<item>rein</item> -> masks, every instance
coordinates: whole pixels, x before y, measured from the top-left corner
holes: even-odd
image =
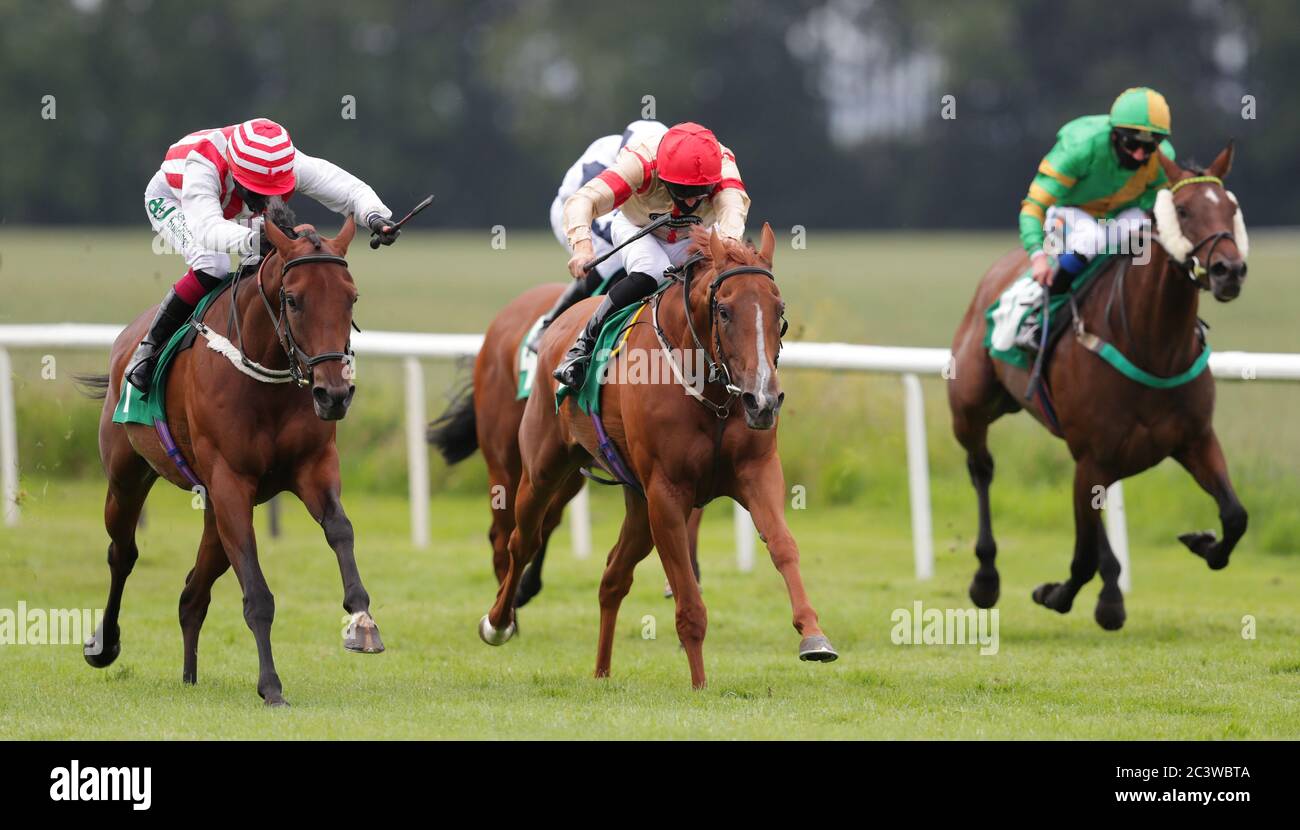
[[[652,323],[657,337],[678,382],[688,393],[722,420],[729,417],[732,404],[743,392],[732,380],[716,319],[718,306],[716,299],[716,292],[724,281],[734,276],[752,274],[764,276],[775,282],[775,276],[771,271],[760,266],[749,265],[732,268],[718,273],[710,284],[708,294],[709,325],[718,359],[714,359],[713,353],[705,346],[694,324],[690,301],[694,266],[705,257],[698,253],[687,259],[682,265],[665,272],[668,276],[682,284],[683,307],[689,332],[697,350],[704,355],[708,365],[706,383],[721,383],[728,396],[722,405],[711,401],[693,385],[687,382],[672,355],[673,349],[659,322],[658,313],[662,293],[655,296],[652,307]],[[783,317],[780,337],[783,337],[788,329],[788,323]]]
[[[1207,367],[1212,350],[1205,336],[1205,324],[1198,320],[1198,331],[1202,345],[1201,353],[1188,369],[1171,377],[1164,377],[1152,374],[1133,363],[1117,347],[1086,328],[1075,297],[1072,293],[1069,299],[1075,338],[1083,348],[1095,354],[1127,378],[1150,388],[1159,389],[1175,388],[1196,379]],[[1120,322],[1126,337],[1131,343],[1132,337],[1123,297],[1123,284],[1131,261],[1125,260],[1118,263],[1116,275],[1112,281],[1111,290],[1102,318],[1110,325],[1112,305],[1118,299]],[[1221,232],[1207,237],[1193,251],[1211,239],[1231,238],[1231,233]],[[1170,265],[1179,266],[1171,260]]]
[[[354,356],[349,342],[344,351],[326,352],[310,356],[296,343],[287,314],[287,294],[282,282],[279,293],[279,312],[278,316],[266,296],[262,275],[270,256],[262,259],[256,274],[258,293],[276,332],[277,341],[289,361],[288,369],[270,369],[247,358],[238,313],[238,290],[244,273],[242,269],[237,273],[232,286],[228,328],[235,331],[240,363],[257,379],[270,383],[293,382],[301,388],[310,384],[311,368],[324,362],[338,360],[350,363]],[[280,269],[282,278],[291,268],[310,263],[331,263],[347,267],[347,261],[342,257],[330,254],[310,254],[285,261]],[[206,326],[198,322],[195,327],[207,337]]]

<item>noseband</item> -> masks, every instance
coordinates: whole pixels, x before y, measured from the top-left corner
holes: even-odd
[[[749,274],[762,275],[775,282],[775,275],[766,268],[749,265],[728,269],[717,274],[710,284],[708,292],[709,323],[717,356],[717,361],[705,346],[694,325],[690,302],[694,266],[705,257],[701,254],[695,254],[678,267],[668,269],[667,276],[682,283],[683,306],[688,328],[696,347],[708,362],[707,383],[721,383],[729,396],[723,404],[717,404],[707,399],[679,375],[679,380],[695,398],[712,410],[720,420],[729,417],[731,405],[743,391],[733,383],[727,357],[721,341],[717,318],[718,306],[716,294],[723,282],[734,276]],[[658,305],[662,294],[657,294],[654,301],[654,328],[673,365],[668,341],[658,322]],[[788,329],[788,323],[783,316],[779,337],[783,337]],[[774,366],[779,360],[779,352],[774,361]]]
[[[266,256],[258,268],[256,280],[259,296],[273,324],[277,340],[289,361],[288,374],[299,387],[309,386],[312,368],[321,363],[336,360],[351,363],[353,355],[349,339],[344,351],[325,352],[315,355],[309,355],[297,344],[287,314],[287,294],[283,284],[283,277],[292,267],[312,263],[330,263],[347,267],[347,261],[342,257],[330,254],[309,254],[284,261],[281,271],[282,283],[279,292],[279,315],[275,312],[266,296],[261,274],[270,258]],[[231,315],[234,320],[241,353],[246,353],[244,347],[236,313],[236,296],[232,296]],[[238,290],[238,276],[232,290],[232,295]],[[353,328],[360,331],[353,321]]]

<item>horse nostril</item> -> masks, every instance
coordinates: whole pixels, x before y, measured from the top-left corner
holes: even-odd
[[[1210,272],[1213,276],[1221,277],[1225,275],[1229,272],[1229,268],[1224,262],[1220,260],[1211,265]]]
[[[776,404],[775,409],[778,410],[782,407],[784,401],[785,395],[783,391],[778,395]]]
[[[742,404],[749,410],[754,410],[758,408],[758,403],[756,398],[752,393],[746,392],[742,395]]]
[[[315,386],[312,390],[312,394],[314,399],[317,404],[323,407],[327,407],[331,405],[331,399],[329,394],[325,388],[321,386]]]

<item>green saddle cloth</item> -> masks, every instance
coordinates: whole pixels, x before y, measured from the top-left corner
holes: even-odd
[[[203,298],[192,313],[186,324],[181,326],[171,337],[160,354],[152,378],[150,393],[146,395],[123,379],[123,390],[113,416],[113,423],[153,425],[156,420],[166,421],[165,404],[165,384],[169,370],[177,355],[192,344],[198,332],[189,323],[196,320],[201,321],[216,298],[228,288],[232,281],[233,275],[223,281]]]
[[[581,388],[576,391],[562,384],[555,394],[557,412],[564,399],[572,395],[583,413],[599,413],[601,381],[607,366],[612,359],[619,340],[630,321],[652,301],[653,297],[667,289],[673,282],[666,280],[656,291],[640,303],[634,303],[611,314],[605,323],[594,345],[590,364]]]
[[[1033,280],[1029,267],[986,309],[986,328],[984,347],[992,358],[1028,370],[1033,364],[1034,354],[1014,344],[1013,339],[1016,332],[1039,319],[1041,312],[1041,289]],[[1072,281],[1069,291],[1051,297],[1049,303],[1052,327],[1063,324],[1062,313],[1071,295],[1076,294],[1105,267],[1112,257],[1105,255],[1094,258]]]

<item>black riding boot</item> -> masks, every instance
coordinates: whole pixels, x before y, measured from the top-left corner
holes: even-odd
[[[170,338],[189,317],[194,307],[185,302],[173,288],[165,296],[147,333],[137,348],[126,371],[126,380],[145,394],[149,391],[159,355]]]
[[[549,325],[565,311],[577,302],[590,296],[585,280],[574,280],[563,292],[543,318],[541,325],[527,344],[528,350],[536,353],[542,337]]]
[[[566,355],[563,361],[553,374],[556,379],[575,390],[581,387],[585,379],[595,342],[605,322],[611,314],[619,308],[610,296],[606,295]]]
[[[616,311],[653,294],[657,283],[650,274],[634,271],[618,282],[601,300],[601,304],[578,335],[577,340],[554,373],[555,379],[572,389],[577,389],[586,378],[586,370],[591,362],[591,352],[606,320]]]
[[[553,376],[571,388],[578,389],[585,379],[595,342],[605,322],[612,313],[643,299],[653,293],[657,286],[655,278],[640,272],[633,272],[620,281],[602,298],[602,302],[584,328],[558,368],[554,371]]]

